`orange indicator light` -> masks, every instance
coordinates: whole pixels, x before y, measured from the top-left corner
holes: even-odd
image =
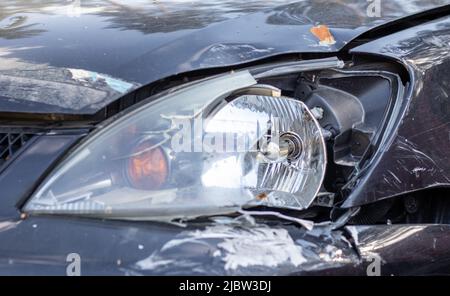
[[[135,188],[145,190],[158,190],[165,182],[168,175],[168,165],[166,157],[163,151],[159,147],[153,148],[151,143],[147,142],[143,142],[134,149],[133,154],[129,160],[128,165],[128,175],[130,181]]]

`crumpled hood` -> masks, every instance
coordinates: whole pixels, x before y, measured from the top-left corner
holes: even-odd
[[[0,2],[0,112],[66,113],[73,114],[92,114],[121,96],[141,86],[178,73],[201,69],[235,65],[286,53],[299,53],[336,52],[362,33],[393,20],[446,4],[450,1],[441,0],[421,1],[417,0],[381,1],[380,17],[367,14],[371,4],[365,0],[307,0],[288,4],[284,1],[247,0],[214,0],[198,1],[176,0],[147,1],[141,0],[92,0],[54,1],[7,0]],[[325,39],[310,29],[319,25],[326,25],[331,30]]]

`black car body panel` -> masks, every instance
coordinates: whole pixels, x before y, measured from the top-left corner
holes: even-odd
[[[367,15],[368,3],[364,1],[302,1],[274,8],[279,1],[232,1],[226,4],[198,4],[194,6],[172,3],[136,3],[128,1],[108,1],[94,0],[63,4],[58,1],[44,1],[30,3],[26,1],[8,1],[0,4],[0,111],[22,113],[92,114],[129,92],[139,87],[179,73],[202,69],[237,65],[284,54],[309,53],[336,53],[361,34],[404,17],[448,4],[446,0],[420,1],[382,1],[382,17],[371,17]],[[325,25],[329,27],[336,43],[323,44],[309,31],[315,25]],[[244,17],[232,18],[252,11]]]
[[[42,179],[45,174],[77,141],[87,134],[85,130],[54,132],[50,134],[35,134],[21,149],[18,153],[14,154],[14,159],[9,160],[3,167],[0,176],[0,185],[2,189],[2,207],[0,207],[0,220],[4,220],[7,217],[20,217],[20,207],[28,198]]]
[[[366,44],[351,51],[355,53],[376,55],[391,58],[402,64],[408,71],[410,78],[410,84],[403,100],[399,102],[399,115],[397,119],[393,118],[392,128],[385,134],[386,138],[378,155],[374,157],[364,173],[359,176],[351,186],[355,186],[351,196],[346,201],[344,207],[356,206],[373,202],[379,200],[381,196],[385,198],[433,187],[445,187],[450,185],[450,103],[448,97],[450,86],[446,79],[441,79],[447,74],[450,63],[450,58],[448,45],[450,41],[450,22],[448,16],[386,37]]]
[[[164,7],[148,5],[117,4],[113,1],[84,1],[80,16],[73,10],[67,15],[67,7],[55,5],[56,1],[33,2],[7,1],[0,13],[0,108],[2,112],[39,113],[93,114],[116,99],[141,86],[179,73],[233,65],[237,67],[272,56],[311,53],[320,54],[343,53],[351,41],[375,28],[411,14],[445,5],[448,1],[410,1],[405,2],[383,1],[383,18],[370,18],[366,16],[367,1],[317,1],[301,2],[257,12],[237,19],[225,20],[234,16],[268,7],[258,1],[244,5],[238,10],[216,11],[202,5],[182,11],[164,12]],[[75,252],[81,256],[81,274],[86,275],[189,275],[368,275],[371,263],[380,260],[382,275],[450,275],[450,227],[446,225],[342,225],[337,222],[320,224],[311,232],[292,224],[276,220],[217,219],[212,222],[188,223],[186,228],[160,223],[101,220],[62,216],[26,216],[20,212],[21,206],[46,175],[88,131],[84,129],[40,131],[0,169],[0,242],[0,274],[42,274],[65,275],[68,255]],[[374,40],[353,49],[351,53],[360,58],[375,57],[394,61],[406,69],[407,92],[398,101],[397,116],[389,126],[381,147],[362,173],[356,175],[349,187],[351,192],[342,208],[352,208],[410,192],[429,188],[450,186],[449,135],[450,125],[447,76],[449,63],[450,17],[442,17]],[[2,89],[1,81],[11,83],[11,77],[20,77],[15,83],[33,83],[33,87],[42,86],[42,93],[29,99],[12,100],[4,95],[12,89]],[[335,39],[335,44],[321,45],[310,32],[311,27],[320,23],[328,25]],[[42,76],[51,81],[71,85],[62,92],[54,85],[42,83]],[[80,88],[82,94],[94,96],[98,101],[78,101]],[[92,81],[94,75],[102,76]],[[31,66],[33,74],[27,74]]]
[[[36,274],[65,275],[68,264],[67,256],[76,252],[81,258],[81,275],[342,275],[363,276],[370,275],[371,264],[380,260],[380,275],[449,275],[449,227],[442,225],[350,226],[341,230],[334,230],[329,226],[321,226],[310,232],[288,225],[265,221],[258,225],[193,225],[184,229],[177,226],[149,223],[136,223],[113,221],[101,221],[52,217],[35,217],[21,221],[5,221],[0,223],[0,238],[9,244],[0,245],[0,275],[32,275]],[[228,243],[237,245],[235,252],[228,249]],[[261,262],[258,266],[253,266],[252,258]]]

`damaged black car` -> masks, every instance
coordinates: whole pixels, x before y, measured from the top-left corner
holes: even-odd
[[[450,1],[440,0],[378,0],[228,1],[55,0],[33,1],[9,0],[0,2],[0,275],[357,275],[365,276],[418,275],[450,275]]]

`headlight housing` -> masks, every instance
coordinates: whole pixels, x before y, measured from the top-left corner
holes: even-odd
[[[106,218],[150,220],[167,220],[233,212],[244,206],[261,205],[284,208],[303,209],[308,207],[317,195],[325,175],[326,159],[326,149],[320,126],[305,104],[297,100],[278,96],[273,89],[258,85],[250,73],[243,71],[203,81],[169,93],[122,116],[94,133],[68,156],[47,178],[24,207],[25,212],[87,215]]]

